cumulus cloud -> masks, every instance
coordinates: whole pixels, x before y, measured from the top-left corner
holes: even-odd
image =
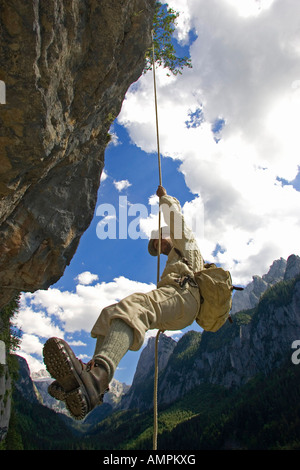
[[[51,326],[50,317],[53,316],[62,323],[64,331],[70,333],[81,330],[89,332],[100,313],[103,308],[120,300],[126,296],[134,292],[148,292],[153,286],[128,279],[121,276],[108,283],[103,282],[92,285],[77,284],[75,292],[64,291],[54,288],[38,291],[33,294],[24,294],[26,300],[29,304],[28,308],[43,309],[44,313],[44,328],[47,329],[47,320],[49,326]],[[24,324],[22,330],[27,332],[27,326]],[[36,329],[30,326],[32,334]],[[32,317],[36,316],[36,312],[32,312]]]
[[[78,280],[78,283],[81,284],[85,285],[89,285],[95,281],[99,280],[98,279],[98,275],[90,273],[91,272],[85,271],[77,276],[74,280]]]
[[[125,189],[126,189],[131,186],[131,183],[127,180],[122,180],[118,181],[114,181],[114,185],[119,192],[120,192]]]
[[[49,336],[59,336],[63,337],[63,332],[61,328],[54,323],[53,318],[49,316],[43,311],[39,309],[33,308],[30,306],[35,306],[35,294],[23,294],[23,300],[21,304],[20,309],[16,318],[16,326],[21,329],[24,333],[37,335],[45,338]]]
[[[230,0],[171,0],[168,4],[183,15],[178,31],[178,39],[184,43],[190,30],[194,30],[197,36],[190,48],[193,68],[185,70],[182,76],[168,77],[162,68],[157,70],[161,154],[181,161],[180,170],[184,175],[186,184],[196,197],[188,209],[191,222],[198,217],[200,205],[202,207],[203,233],[198,234],[198,240],[205,259],[226,265],[232,272],[235,282],[248,283],[253,274],[263,274],[275,258],[298,252],[300,232],[300,194],[292,185],[300,166],[297,129],[300,104],[300,61],[299,1],[295,0],[245,0],[237,2]],[[146,152],[156,153],[155,126],[152,101],[146,98],[153,94],[152,74],[146,74],[128,92],[118,119],[127,129],[132,141]],[[143,221],[146,230],[151,220]]]
[[[147,284],[131,280],[121,276],[108,283],[102,282],[91,286],[81,281],[95,281],[99,277],[91,273],[84,272],[77,276],[78,283],[75,292],[63,291],[55,288],[22,294],[19,312],[14,324],[20,328],[23,334],[22,338],[21,349],[18,353],[26,359],[32,371],[37,371],[43,368],[42,359],[42,350],[45,340],[52,336],[63,338],[68,334],[73,334],[77,332],[90,332],[102,309],[135,292],[147,292],[155,288],[155,284]],[[83,346],[82,341],[70,340],[69,344],[75,346]],[[86,358],[84,354],[80,358]]]

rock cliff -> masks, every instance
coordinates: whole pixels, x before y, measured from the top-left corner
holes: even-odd
[[[266,274],[261,277],[257,275],[253,275],[253,280],[247,285],[243,291],[236,291],[233,298],[231,314],[235,313],[242,310],[253,308],[256,306],[262,294],[270,287],[284,278],[287,265],[287,261],[282,258],[279,259],[274,261],[271,266],[267,274]],[[294,255],[290,255],[293,257]]]
[[[147,408],[152,399],[153,389],[154,368],[155,346],[155,338],[153,337],[148,340],[147,346],[146,346],[141,353],[131,387],[129,391],[122,399],[120,405],[121,409],[136,408]],[[166,367],[170,357],[174,351],[177,344],[172,338],[160,333],[158,348],[158,366],[159,370],[163,370]]]
[[[30,376],[30,371],[27,362],[24,358],[20,356],[16,356],[19,364],[18,379],[15,383],[15,389],[25,398],[30,402],[35,403],[41,403],[42,400],[35,385]]]
[[[1,64],[0,79],[6,84],[6,104],[0,104],[0,309],[18,292],[46,289],[60,278],[75,252],[81,237],[89,225],[93,217],[110,125],[119,112],[128,87],[139,78],[143,70],[145,52],[150,43],[155,0],[59,0],[0,0],[0,60]]]

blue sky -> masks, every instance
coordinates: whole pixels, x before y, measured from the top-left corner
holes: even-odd
[[[195,231],[204,259],[224,266],[231,271],[235,284],[247,284],[253,276],[266,274],[273,260],[299,253],[300,225],[300,160],[298,138],[300,100],[300,6],[298,0],[170,0],[168,4],[180,13],[176,35],[179,45],[191,55],[193,66],[181,75],[168,77],[163,69],[157,70],[157,79],[163,186],[180,201],[186,218]],[[147,254],[147,237],[157,225],[155,194],[159,182],[156,143],[153,79],[150,71],[128,90],[121,112],[111,128],[113,139],[106,151],[105,161],[94,219],[81,240],[77,252],[59,282],[47,290],[24,295],[18,320],[23,332],[22,353],[33,372],[43,368],[41,353],[44,342],[51,336],[61,336],[71,344],[76,354],[86,361],[93,355],[94,342],[89,333],[102,308],[135,291],[148,291],[156,285],[156,260]],[[115,376],[118,380],[131,383],[139,354],[130,351],[121,362]],[[129,235],[138,214],[135,210],[142,206],[144,211],[139,222],[144,236],[133,240]],[[116,238],[100,239],[101,221],[116,232]],[[110,204],[110,218],[105,220],[101,214],[105,204]],[[128,224],[121,223],[125,212]],[[119,228],[123,233],[124,239],[119,238]],[[191,328],[199,330],[195,323]]]

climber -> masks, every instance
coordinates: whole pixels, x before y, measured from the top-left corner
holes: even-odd
[[[179,203],[176,199],[168,195],[164,187],[159,185],[156,193],[160,199],[160,204],[167,226],[161,228],[161,252],[168,257],[164,270],[156,288],[148,293],[136,293],[129,296],[117,303],[103,309],[91,331],[91,336],[97,339],[93,357],[86,365],[77,359],[71,348],[64,340],[57,338],[51,338],[45,343],[43,351],[45,364],[49,373],[55,380],[49,387],[48,391],[54,398],[64,401],[72,417],[76,419],[82,419],[94,408],[103,402],[103,395],[108,389],[118,364],[128,350],[138,351],[143,343],[145,334],[149,329],[170,330],[177,330],[185,328],[196,319],[200,306],[200,293],[197,285],[193,279],[193,273],[203,269],[203,260],[193,234],[185,224]],[[153,256],[157,256],[159,243],[158,236],[153,231],[148,246],[148,251]]]

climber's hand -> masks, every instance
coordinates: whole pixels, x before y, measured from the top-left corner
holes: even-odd
[[[159,185],[156,193],[158,197],[161,197],[167,195],[166,189],[163,186]]]

